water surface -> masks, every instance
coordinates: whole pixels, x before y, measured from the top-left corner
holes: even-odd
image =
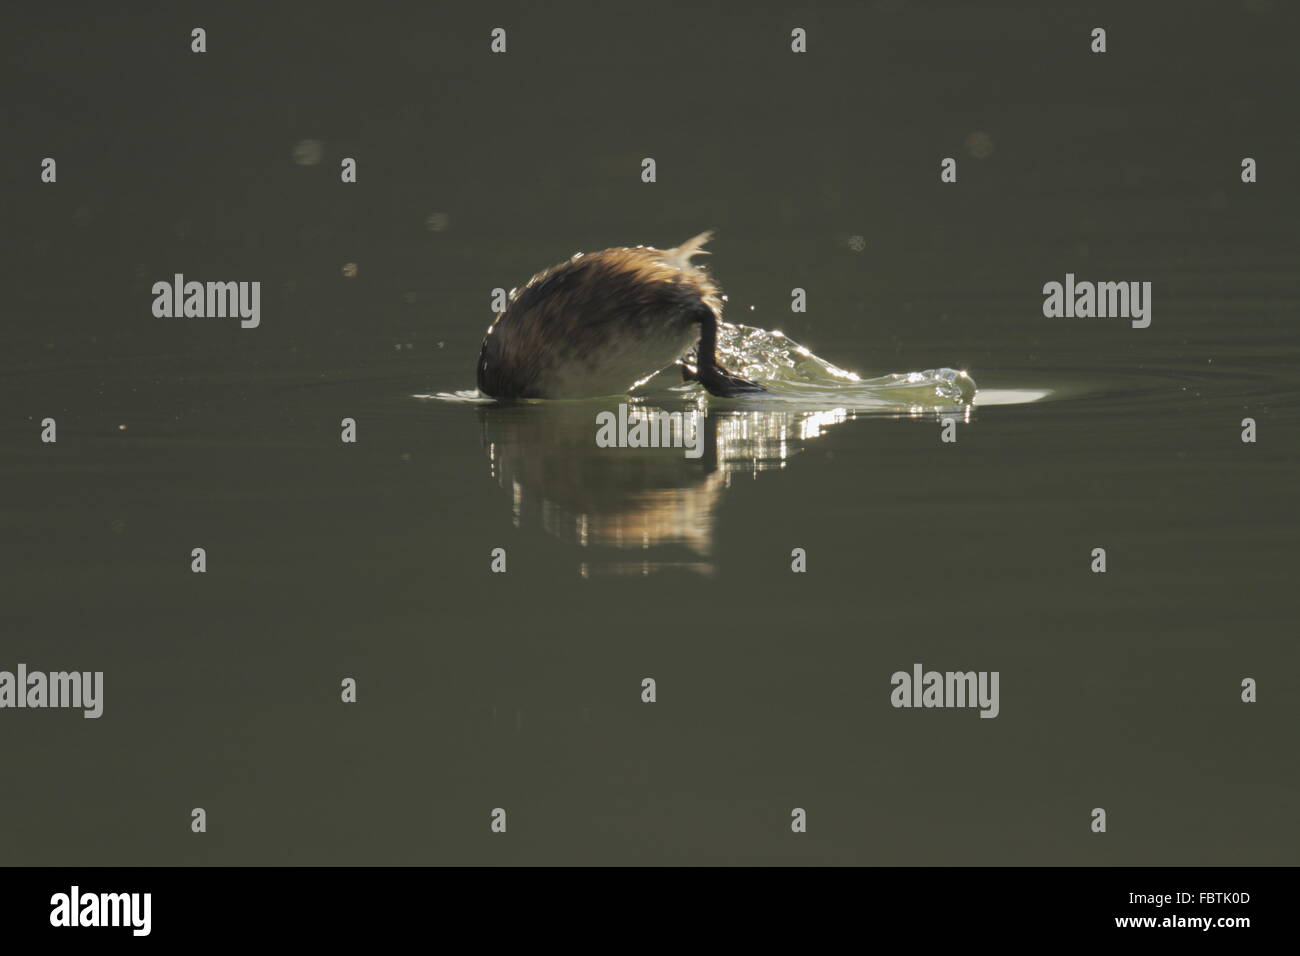
[[[0,371],[0,522],[5,586],[0,664],[105,671],[105,717],[11,710],[0,716],[0,831],[9,863],[456,863],[1297,864],[1297,375],[1300,371],[1293,183],[1295,61],[1282,7],[1221,5],[1110,12],[1114,53],[1091,60],[1079,38],[1092,19],[1021,4],[990,12],[892,3],[809,11],[817,56],[787,55],[788,10],[760,5],[745,19],[693,5],[661,20],[587,7],[577,20],[523,6],[500,12],[517,46],[489,62],[482,16],[466,6],[357,17],[349,6],[317,5],[311,25],[270,9],[251,33],[224,10],[205,10],[211,33],[241,53],[159,51],[159,25],[137,13],[89,26],[33,11],[4,33],[10,69]],[[415,398],[469,389],[492,294],[581,249],[677,242],[708,227],[731,322],[782,335],[859,380],[827,384],[792,357],[783,396],[719,402],[667,378],[637,392],[641,407],[705,412],[705,454],[594,447],[594,415],[619,400],[506,406]],[[912,666],[1001,671],[1001,715],[891,709],[889,675]],[[263,282],[263,324],[153,318],[149,286],[172,275]],[[1041,288],[1065,276],[1153,282],[1153,323],[1043,317]],[[941,368],[966,371],[979,388],[971,401],[919,384],[880,377]],[[629,109],[627,77],[644,77],[678,110]],[[576,89],[591,122],[556,122],[555,102]],[[58,187],[39,184],[33,170],[46,152],[61,157]],[[339,157],[360,156],[358,184],[337,183]],[[1260,157],[1260,183],[1239,183],[1240,156]],[[636,176],[647,151],[661,160],[653,188]],[[939,158],[959,158],[958,184],[938,183]],[[509,809],[508,837],[488,833],[491,808]],[[789,833],[791,807],[809,810],[809,833]],[[1242,677],[1259,680],[1259,704],[1239,702]],[[1104,838],[1087,830],[1095,806],[1111,815]],[[189,833],[192,807],[208,809],[209,833]],[[346,676],[358,679],[358,704],[338,702]],[[38,441],[43,418],[58,420],[58,444]],[[208,550],[208,573],[190,573],[192,548]],[[640,702],[642,678],[657,679],[658,703]],[[789,311],[794,287],[808,290],[808,312]],[[508,573],[489,572],[495,548],[507,550]],[[1105,575],[1088,570],[1096,547],[1109,555]],[[343,418],[357,422],[357,443],[340,442]]]

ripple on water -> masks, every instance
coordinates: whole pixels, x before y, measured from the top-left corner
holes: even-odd
[[[766,385],[768,393],[728,401],[746,407],[791,404],[808,407],[834,407],[861,413],[909,414],[958,408],[980,403],[975,382],[965,371],[949,368],[893,373],[869,379],[840,368],[823,359],[780,332],[750,326],[723,324],[720,329],[718,352],[721,363],[737,375]],[[668,386],[675,371],[671,370],[649,380],[641,392],[669,391],[688,397],[704,392],[697,383]],[[475,390],[459,390],[415,397],[461,403],[477,403],[491,401]],[[994,395],[997,404],[1037,400],[1047,393],[1003,391]],[[695,362],[693,352],[685,357],[688,364]]]

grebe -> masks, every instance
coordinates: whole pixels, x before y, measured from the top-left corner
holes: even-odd
[[[499,399],[596,397],[624,393],[680,359],[693,343],[697,345],[697,369],[682,363],[684,380],[698,380],[712,395],[727,397],[767,391],[763,387],[728,373],[716,360],[717,328],[721,311],[720,291],[705,272],[689,261],[713,235],[707,231],[668,251],[646,247],[609,249],[591,254],[581,253],[532,277],[510,300],[486,333],[477,367],[477,385],[482,394]]]

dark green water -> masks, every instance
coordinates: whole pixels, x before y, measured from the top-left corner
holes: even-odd
[[[292,13],[174,5],[109,17],[28,12],[5,19],[0,461],[0,668],[103,670],[104,714],[0,709],[0,831],[6,864],[452,863],[1297,864],[1297,485],[1300,445],[1294,18],[1281,4],[1090,5],[1055,13],[1028,2],[987,9],[885,3],[814,7],[661,5],[624,14],[606,4],[376,11],[317,4]],[[968,370],[985,392],[1047,392],[1038,402],[974,405],[946,444],[935,416],[707,402],[704,457],[595,448],[594,412],[615,402],[492,407],[413,398],[469,388],[492,294],[581,249],[678,241],[715,227],[710,263],[735,321],[782,330],[836,365],[868,376],[946,366]],[[151,284],[180,272],[193,279],[262,282],[262,323],[153,317]],[[891,673],[925,668],[1001,672],[1000,714],[890,707]],[[1152,323],[1043,317],[1042,286],[1065,277],[1153,283]],[[508,54],[487,52],[491,27],[508,29]],[[788,52],[794,25],[809,30],[809,53]],[[1096,25],[1108,27],[1110,52],[1087,51]],[[208,29],[208,53],[188,52],[194,25]],[[957,158],[958,183],[939,183],[939,161]],[[39,182],[42,157],[58,159],[58,183]],[[358,158],[358,183],[338,182],[345,156]],[[1241,157],[1258,160],[1259,182],[1240,182]],[[358,703],[339,702],[342,678],[358,680]],[[793,807],[808,810],[808,833],[789,832]],[[658,183],[639,182],[644,156],[657,158]],[[508,810],[507,834],[488,831],[494,807]],[[208,573],[190,573],[192,548],[207,549]],[[508,573],[489,572],[492,549],[507,549]],[[190,832],[191,808],[207,810],[208,833]],[[808,290],[808,312],[790,313],[793,287]],[[806,548],[808,572],[791,573],[791,549]],[[1107,809],[1107,833],[1090,832],[1092,808]],[[1258,680],[1258,703],[1240,701],[1243,678]],[[57,419],[57,444],[40,442],[43,418]],[[358,442],[340,442],[342,418],[357,420]],[[657,702],[641,703],[642,678],[657,680]]]

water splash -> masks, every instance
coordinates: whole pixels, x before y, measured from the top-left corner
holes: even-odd
[[[746,396],[741,400],[746,406],[791,403],[806,406],[829,406],[872,412],[928,412],[975,404],[977,385],[966,372],[950,368],[931,369],[864,378],[824,360],[782,333],[745,325],[724,323],[719,325],[718,355],[721,362],[730,372],[768,387],[768,393]],[[677,385],[681,374],[673,368],[651,375],[640,384],[642,391],[670,391],[705,394],[697,383]],[[461,403],[489,403],[493,400],[472,389],[414,397]],[[693,349],[684,360],[694,368],[696,359]]]
[[[463,389],[452,392],[442,392],[430,394],[416,394],[411,397],[422,399],[431,399],[454,403],[477,404],[495,404],[495,399],[484,395],[476,389]]]
[[[757,396],[757,401],[767,399],[826,402],[855,407],[942,407],[973,404],[977,391],[975,383],[966,372],[948,368],[889,374],[865,379],[856,373],[842,369],[823,359],[780,332],[750,326],[722,323],[719,329],[718,353],[721,362],[729,371],[769,387],[769,395]],[[693,350],[686,360],[694,366]]]

